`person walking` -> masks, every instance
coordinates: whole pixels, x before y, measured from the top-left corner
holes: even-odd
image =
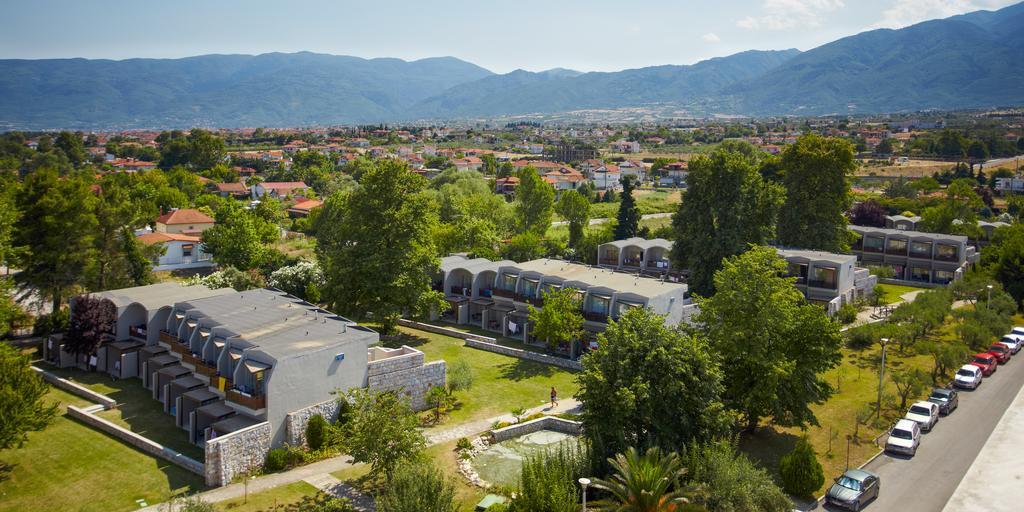
[[[553,408],[558,406],[557,393],[555,387],[552,387],[550,393],[551,406],[552,410]]]

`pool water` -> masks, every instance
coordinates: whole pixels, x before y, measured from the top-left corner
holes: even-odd
[[[563,442],[575,442],[575,437],[564,433],[548,430],[542,430],[528,434],[492,445],[476,456],[472,463],[480,478],[487,482],[497,485],[512,486],[518,485],[522,461],[529,456],[542,453],[546,450],[555,449]]]

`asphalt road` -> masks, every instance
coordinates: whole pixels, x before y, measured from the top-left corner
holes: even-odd
[[[883,454],[865,467],[881,476],[881,488],[879,498],[863,509],[872,512],[930,512],[941,511],[959,484],[1006,409],[1014,399],[1024,383],[1024,351],[1021,351],[989,377],[974,391],[960,391],[959,407],[951,414],[940,419],[931,432],[924,434],[918,452],[913,458]],[[824,510],[840,510],[826,506]]]

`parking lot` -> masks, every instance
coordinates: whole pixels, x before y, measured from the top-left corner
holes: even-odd
[[[960,390],[959,408],[950,415],[941,418],[932,431],[923,434],[920,446],[914,457],[886,454],[881,455],[864,468],[880,475],[881,486],[879,498],[864,509],[874,512],[929,512],[942,510],[1007,408],[1013,401],[1024,383],[1024,350],[984,380],[977,390]],[[826,510],[841,510],[827,505]],[[880,442],[885,443],[884,435]]]

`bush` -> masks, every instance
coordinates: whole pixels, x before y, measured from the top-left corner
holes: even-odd
[[[527,457],[522,463],[518,494],[507,509],[518,512],[577,510],[579,501],[579,487],[576,483],[580,477],[591,476],[591,455],[585,445],[580,444],[576,446],[566,443],[555,449],[533,456]]]
[[[204,501],[197,497],[189,497],[182,502],[174,509],[180,512],[216,512],[216,507],[212,504]]]
[[[60,332],[66,332],[69,325],[69,309],[65,308],[55,313],[43,314],[36,318],[33,327],[33,336],[47,336],[50,334]]]
[[[457,440],[456,447],[457,450],[471,450],[472,446],[471,442],[466,437],[462,437]]]
[[[329,426],[326,420],[319,414],[314,414],[309,420],[306,426],[305,433],[307,444],[311,450],[318,450],[324,446],[327,437]]]
[[[270,450],[267,454],[264,466],[265,471],[270,472],[280,471],[286,468],[287,449],[281,448],[275,448]]]
[[[793,508],[791,502],[766,471],[756,466],[732,444],[725,442],[716,442],[705,445],[691,445],[685,456],[688,484],[703,486],[706,491],[698,496],[698,504],[702,505],[710,512],[752,511],[777,512],[787,512]]]
[[[306,454],[303,448],[296,446],[291,446],[286,444],[283,448],[285,452],[285,465],[289,468],[301,465],[306,461]]]
[[[838,309],[836,317],[839,322],[845,325],[853,323],[857,317],[858,311],[857,307],[850,303],[848,303],[843,305]]]
[[[339,427],[346,424],[352,412],[352,407],[350,402],[344,397],[340,397],[338,400],[338,406],[339,406],[335,425]]]
[[[381,512],[455,512],[459,509],[455,501],[455,487],[453,481],[445,476],[444,473],[427,463],[404,464],[395,472],[390,482],[376,500],[376,508]]]
[[[814,449],[804,436],[797,443],[793,451],[781,458],[779,469],[783,489],[794,496],[805,497],[812,496],[824,483],[824,476],[822,467],[816,458]]]
[[[471,364],[464,360],[457,360],[447,369],[447,383],[450,390],[455,391],[467,390],[471,388],[474,380]]]

